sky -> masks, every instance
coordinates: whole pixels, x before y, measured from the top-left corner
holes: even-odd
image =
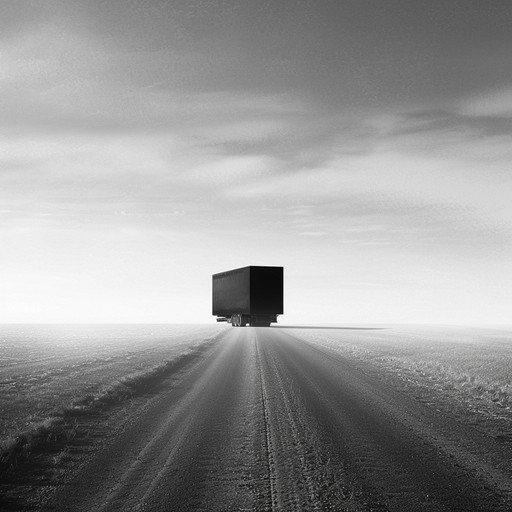
[[[275,265],[285,267],[285,312],[281,324],[367,323],[511,324],[512,303],[512,3],[508,0],[271,0],[0,0],[0,322],[215,322],[211,314],[211,274],[248,265]]]

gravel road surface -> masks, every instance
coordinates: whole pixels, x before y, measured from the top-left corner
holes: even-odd
[[[74,480],[59,488],[44,510],[73,511],[265,511],[367,510],[384,511],[512,511],[511,446],[489,437],[480,429],[460,421],[456,416],[420,401],[371,368],[367,368],[326,349],[320,348],[300,338],[300,331],[290,328],[229,328],[185,369],[167,380],[139,406],[133,408],[126,420],[81,468]]]

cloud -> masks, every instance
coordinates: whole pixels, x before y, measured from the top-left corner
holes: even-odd
[[[0,82],[1,126],[5,133],[12,132],[58,134],[55,140],[63,140],[62,134],[75,134],[86,138],[127,134],[138,134],[143,138],[151,134],[158,138],[165,135],[189,148],[189,154],[223,154],[227,156],[255,155],[280,161],[280,170],[289,170],[314,168],[330,159],[334,149],[348,153],[365,151],[369,135],[360,131],[361,124],[334,112],[328,114],[313,103],[288,91],[281,92],[235,87],[231,84],[216,84],[195,75],[205,67],[206,54],[194,48],[163,48],[151,50],[128,51],[106,39],[93,38],[91,33],[74,31],[68,26],[45,23],[32,32],[4,43],[1,56],[4,79]],[[205,84],[199,88],[186,86],[189,81]],[[223,63],[222,59],[216,74],[222,75]],[[177,160],[187,159],[183,150]]]
[[[503,88],[484,93],[464,100],[460,103],[460,112],[469,116],[484,117],[507,118],[512,118],[512,88]]]
[[[329,235],[329,233],[324,231],[305,231],[299,233],[300,236],[313,237],[323,237]]]

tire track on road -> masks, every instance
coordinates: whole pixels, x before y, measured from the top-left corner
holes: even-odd
[[[275,331],[261,331],[257,332],[263,378],[266,382],[269,425],[275,461],[277,502],[278,510],[302,510],[309,511],[332,510],[350,510],[357,511],[368,510],[358,500],[355,492],[347,486],[348,479],[345,474],[343,466],[334,466],[331,452],[327,450],[319,436],[315,418],[309,415],[299,388],[295,387],[288,372],[287,361],[279,356],[275,349]]]
[[[269,401],[263,374],[263,364],[260,352],[258,341],[256,337],[254,337],[254,344],[256,352],[259,377],[260,383],[262,408],[264,423],[265,444],[267,461],[269,489],[271,502],[270,505],[272,511],[277,511],[277,492],[275,486],[276,479],[277,479],[273,454],[273,447],[270,429],[269,409],[268,408]]]

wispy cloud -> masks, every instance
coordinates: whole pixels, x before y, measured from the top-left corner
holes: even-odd
[[[512,87],[504,88],[487,91],[479,95],[465,99],[461,101],[460,110],[463,114],[471,116],[497,118],[512,118]]]
[[[325,231],[305,231],[299,233],[300,236],[313,237],[323,237],[328,235],[329,233]]]

